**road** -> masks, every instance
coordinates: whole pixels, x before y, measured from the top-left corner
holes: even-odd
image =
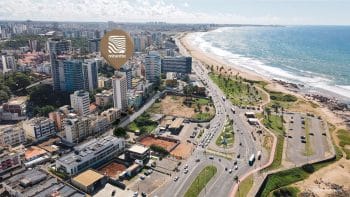
[[[239,177],[255,169],[264,164],[268,157],[264,155],[262,160],[256,160],[253,166],[249,166],[248,163],[249,158],[252,154],[256,155],[257,151],[262,149],[261,140],[253,140],[252,134],[255,130],[255,128],[249,125],[245,119],[244,114],[247,110],[240,109],[236,106],[233,106],[231,102],[223,98],[225,94],[216,85],[210,78],[206,69],[200,62],[193,60],[193,71],[198,77],[201,80],[207,84],[207,88],[215,106],[216,110],[216,116],[211,120],[209,129],[206,130],[203,136],[211,134],[215,136],[208,138],[210,141],[209,146],[197,146],[190,158],[183,162],[188,164],[190,171],[186,174],[183,173],[183,165],[179,167],[182,170],[171,177],[179,176],[179,180],[177,181],[172,180],[156,190],[151,196],[183,196],[193,181],[204,167],[208,165],[215,165],[218,170],[215,176],[210,181],[200,194],[200,196],[228,196],[232,188],[235,183],[233,179],[236,175]],[[223,129],[227,117],[233,120],[233,126],[235,133],[234,147],[229,150],[224,150],[220,147],[216,146],[215,142],[220,133]],[[212,151],[223,152],[228,151],[235,153],[233,159],[229,160],[221,157],[219,162],[219,156],[214,156],[214,159],[209,159],[208,150]],[[183,55],[189,56],[188,52],[184,49],[177,39],[177,44]],[[224,169],[234,169],[234,163],[236,160],[238,169],[233,171],[231,174]],[[236,113],[231,112],[231,108],[234,108]],[[200,159],[200,162],[196,162],[196,159]],[[240,158],[236,157],[240,154]]]

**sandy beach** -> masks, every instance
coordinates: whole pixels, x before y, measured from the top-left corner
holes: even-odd
[[[345,113],[340,110],[338,114],[336,111],[329,108],[329,105],[319,102],[312,98],[305,96],[305,92],[303,92],[295,88],[290,88],[286,85],[275,80],[269,79],[256,73],[246,70],[241,67],[225,61],[219,57],[202,51],[198,48],[192,45],[189,37],[187,33],[184,33],[179,39],[183,47],[189,52],[192,57],[194,62],[197,61],[201,62],[204,65],[208,65],[210,68],[213,64],[214,70],[220,70],[221,74],[224,75],[229,75],[233,76],[237,74],[242,77],[250,80],[263,81],[267,82],[269,84],[265,87],[271,91],[277,91],[294,95],[300,99],[297,104],[290,109],[290,111],[301,112],[305,113],[308,112],[314,113],[316,115],[320,116],[328,122],[336,126],[337,129],[346,128],[345,120],[344,117],[348,117],[350,115],[346,114],[343,116],[339,115],[339,113]],[[311,186],[316,176],[317,177],[322,177],[322,174],[330,172],[332,168],[329,167],[322,170],[315,172],[311,178],[307,179],[302,183],[303,187],[300,188],[304,190],[309,187],[307,185]],[[349,180],[345,177],[350,177],[350,172],[345,169],[347,168],[340,168],[338,173],[344,173],[346,176],[340,179],[336,179],[334,175],[334,181],[331,177],[328,181],[331,182],[333,181],[340,185],[347,184]],[[338,144],[339,141],[333,131],[333,137],[336,144]],[[342,160],[342,165],[349,165],[350,161],[346,160]],[[339,165],[337,161],[334,165]],[[313,106],[313,104],[317,105],[318,107]],[[321,188],[316,188],[319,190]],[[318,194],[321,192],[317,192]]]

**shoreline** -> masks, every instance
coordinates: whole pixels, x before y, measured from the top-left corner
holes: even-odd
[[[178,38],[182,46],[192,57],[194,61],[198,61],[205,65],[211,66],[212,64],[216,68],[223,68],[220,72],[223,74],[230,75],[232,76],[238,74],[243,78],[250,80],[261,81],[267,82],[269,84],[265,87],[270,91],[275,91],[293,95],[306,102],[309,102],[317,104],[319,106],[315,110],[318,114],[324,116],[327,121],[334,125],[343,128],[350,125],[346,125],[345,121],[350,119],[350,111],[344,109],[348,106],[337,99],[335,94],[329,94],[328,95],[326,91],[322,92],[320,90],[318,94],[313,94],[309,92],[305,89],[300,88],[300,84],[291,83],[282,80],[270,79],[257,73],[245,69],[232,63],[226,61],[215,55],[201,50],[195,46],[193,46],[189,40],[189,34],[194,32],[187,32],[181,34]],[[301,112],[310,112],[303,109],[301,109]]]

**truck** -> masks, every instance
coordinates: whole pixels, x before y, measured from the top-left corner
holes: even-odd
[[[257,153],[257,159],[260,160],[262,155],[262,153],[263,152],[259,151]]]
[[[235,114],[235,110],[232,106],[231,110],[233,114]]]
[[[251,167],[254,163],[255,161],[255,156],[253,153],[250,157],[248,162]]]

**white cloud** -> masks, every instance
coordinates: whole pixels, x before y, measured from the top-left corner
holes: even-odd
[[[78,21],[109,21],[132,22],[159,21],[178,23],[239,23],[262,24],[279,24],[283,22],[281,19],[273,16],[248,17],[230,13],[222,13],[210,14],[197,11],[186,11],[175,5],[170,1],[160,0],[137,0],[133,1],[123,0],[0,0],[0,19],[5,20],[23,20],[27,19],[36,20]],[[186,1],[183,6],[188,8],[188,4]]]

